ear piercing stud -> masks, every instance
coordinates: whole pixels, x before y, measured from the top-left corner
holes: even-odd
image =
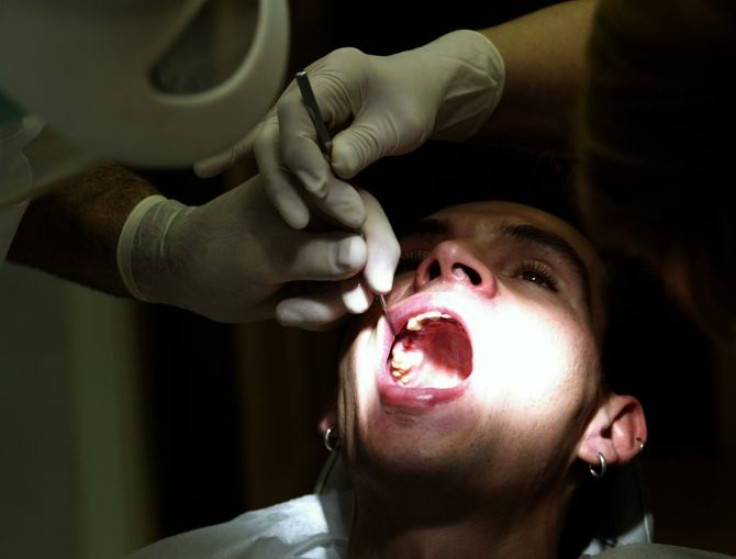
[[[645,441],[641,438],[636,436],[634,440],[638,443],[639,447],[639,453],[643,452],[645,445]]]

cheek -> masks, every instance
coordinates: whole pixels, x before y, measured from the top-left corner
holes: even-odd
[[[355,415],[360,407],[359,403],[375,388],[375,369],[380,360],[376,358],[380,351],[380,347],[375,332],[366,325],[352,333],[352,341],[346,344],[339,368],[339,400],[340,408],[339,412],[341,420],[349,421],[349,417]]]
[[[530,408],[559,397],[562,392],[575,392],[583,388],[596,369],[591,331],[576,322],[567,313],[546,309],[542,312],[532,305],[520,305],[501,316],[489,330],[475,364],[483,374],[479,378],[488,384],[487,394],[502,394],[515,396],[520,405]]]

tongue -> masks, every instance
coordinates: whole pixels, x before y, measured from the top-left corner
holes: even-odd
[[[455,321],[439,320],[426,323],[420,332],[403,331],[396,340],[396,345],[401,344],[405,352],[415,352],[421,355],[420,363],[413,367],[408,371],[404,382],[405,386],[431,388],[447,388],[458,385],[469,376],[472,368],[472,350],[467,335],[461,325]]]

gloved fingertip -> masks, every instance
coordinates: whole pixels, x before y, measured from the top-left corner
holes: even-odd
[[[295,174],[306,190],[318,198],[324,198],[327,194],[328,177],[323,176],[319,176],[307,171],[295,171]]]
[[[214,156],[195,162],[193,166],[193,170],[196,175],[201,178],[210,178],[219,174],[222,169],[224,158],[220,155]]]
[[[275,307],[274,316],[278,323],[284,326],[299,326],[303,324],[307,321],[307,318],[298,305],[290,304],[287,302],[281,302]]]
[[[315,331],[323,331],[333,326],[343,313],[337,315],[327,306],[318,304],[302,300],[287,300],[279,302],[274,311],[274,318],[281,325],[287,327],[294,327],[306,330]]]
[[[204,179],[213,177],[215,174],[212,168],[209,164],[197,162],[193,165],[193,170],[196,176]]]
[[[287,204],[278,204],[278,211],[281,216],[291,228],[298,230],[302,230],[308,225],[310,217],[308,209],[303,204],[299,205]]]
[[[342,224],[351,229],[359,229],[365,222],[366,218],[365,207],[361,204],[354,205],[350,204],[345,206],[340,209],[340,213],[336,216]]]
[[[367,256],[367,247],[365,241],[361,237],[353,236],[340,241],[337,248],[337,265],[344,271],[359,271],[365,264]]]
[[[355,314],[359,314],[365,312],[371,306],[373,299],[372,294],[361,284],[357,284],[349,290],[343,292],[343,303],[350,313]]]
[[[385,294],[391,291],[393,284],[393,273],[388,272],[384,273],[376,274],[371,278],[370,284],[373,289],[378,293]]]
[[[332,159],[332,167],[335,174],[344,179],[352,178],[364,168],[363,159],[351,145],[345,143],[333,144]]]
[[[287,222],[293,229],[300,230],[304,229],[308,225],[309,221],[309,217],[308,213],[304,213],[296,216],[284,217]]]
[[[395,274],[394,270],[395,266],[390,265],[389,262],[370,262],[367,267],[365,273],[366,280],[372,290],[377,293],[385,294],[391,291]]]

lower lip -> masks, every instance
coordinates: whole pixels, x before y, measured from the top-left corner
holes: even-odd
[[[464,394],[467,388],[467,381],[453,388],[415,388],[400,386],[392,380],[381,378],[378,383],[379,398],[384,409],[395,410],[402,410],[418,412],[430,410],[439,405],[448,403],[458,399]]]

